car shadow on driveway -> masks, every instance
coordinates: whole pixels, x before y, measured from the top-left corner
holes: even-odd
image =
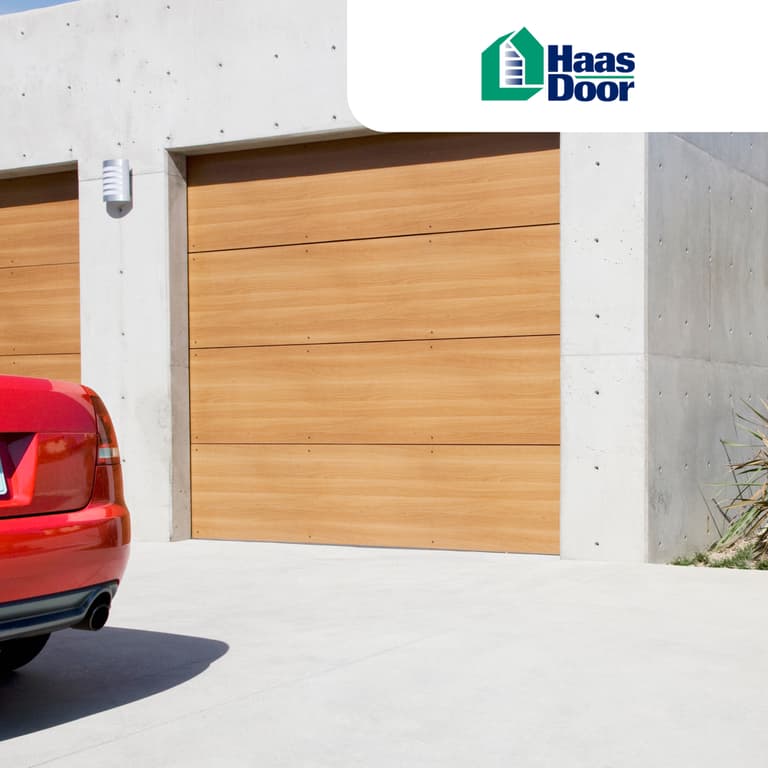
[[[96,633],[68,630],[54,633],[40,656],[25,667],[0,679],[0,741],[38,731],[136,701],[180,685],[200,674],[230,649],[226,643],[206,638],[129,629],[108,627]]]

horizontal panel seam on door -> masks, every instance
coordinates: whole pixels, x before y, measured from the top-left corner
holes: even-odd
[[[0,358],[24,358],[47,357],[68,357],[79,356],[81,352],[47,352],[25,353],[0,353]]]
[[[461,229],[431,230],[426,232],[422,230],[388,235],[375,235],[353,238],[336,238],[320,240],[310,240],[291,242],[271,243],[260,245],[243,246],[220,248],[196,249],[191,246],[188,250],[188,254],[197,254],[249,250],[260,250],[273,248],[307,246],[328,243],[361,242],[372,240],[382,240],[413,237],[428,237],[442,235],[478,232],[492,232],[497,231],[542,228],[560,226],[560,219],[552,221],[527,224],[492,227]]]
[[[0,353],[0,358],[27,358],[50,357],[69,357],[80,356],[81,350],[64,352],[44,351],[30,353],[22,352]]]
[[[75,260],[73,261],[36,263],[34,264],[27,263],[19,264],[10,264],[4,265],[0,264],[0,272],[7,270],[14,270],[36,269],[52,267],[73,266],[79,266],[79,260]]]
[[[428,443],[418,442],[409,443],[397,442],[313,442],[278,442],[272,441],[260,442],[214,442],[206,441],[196,442],[192,445],[199,446],[301,446],[308,448],[327,446],[350,446],[387,447],[391,446],[424,447],[436,448],[445,447],[560,447],[561,443],[529,443],[525,442],[505,443],[477,443],[455,442]]]
[[[389,344],[415,342],[450,341],[460,341],[506,339],[551,338],[560,338],[560,333],[535,333],[531,334],[514,334],[487,336],[438,336],[391,339],[356,340],[342,341],[316,342],[309,341],[305,342],[266,344],[257,344],[202,346],[190,347],[190,351],[237,349],[260,349],[260,348],[337,346],[349,344]]]

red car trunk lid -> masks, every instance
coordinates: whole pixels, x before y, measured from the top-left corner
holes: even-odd
[[[0,517],[20,516],[77,510],[87,505],[92,495],[98,442],[93,407],[85,390],[79,385],[36,379],[0,376],[0,461],[5,482],[5,493],[0,494]],[[4,485],[0,479],[0,492]]]

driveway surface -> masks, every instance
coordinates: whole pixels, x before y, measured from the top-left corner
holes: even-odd
[[[768,573],[650,566],[577,563],[530,556],[194,541],[171,544],[137,544],[108,627],[97,634],[70,630],[54,635],[40,658],[0,683],[0,766],[142,766],[387,766],[611,767],[761,765],[768,751],[766,716]]]

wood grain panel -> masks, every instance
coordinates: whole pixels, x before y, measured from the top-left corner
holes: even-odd
[[[219,446],[193,446],[192,457],[192,507],[193,535],[200,538],[238,539],[525,552],[558,553],[559,455],[558,447],[462,446]]]
[[[192,347],[240,346],[290,343],[470,337],[559,333],[559,226],[550,226],[357,241],[192,254],[189,271],[190,338]]]
[[[555,444],[559,442],[559,340],[556,336],[515,338],[246,348],[196,350],[191,353],[191,418],[193,443],[437,443],[516,444]]]
[[[76,263],[57,265],[0,269],[0,355],[26,355],[56,353],[80,353],[79,316],[79,267]]]
[[[559,133],[417,133],[399,134],[389,133],[343,140],[335,139],[310,143],[298,143],[272,147],[204,154],[188,157],[187,169],[188,185],[192,187],[292,176],[318,175],[349,170],[421,164],[437,160],[459,160],[518,153],[528,153],[559,149]]]
[[[0,268],[59,263],[77,262],[79,253],[78,212],[78,185],[76,171],[46,175],[0,180]]]
[[[188,167],[189,250],[194,252],[423,233],[557,223],[559,219],[559,151],[555,148],[539,148],[535,151],[514,151],[527,144],[516,144],[514,133],[505,138],[461,137],[461,152],[456,153],[453,136],[424,138],[380,137],[305,145],[212,158],[189,158]],[[214,171],[217,160],[226,170]]]
[[[57,379],[76,382],[81,382],[80,359],[80,354],[52,354],[46,355],[0,356],[0,374]]]

